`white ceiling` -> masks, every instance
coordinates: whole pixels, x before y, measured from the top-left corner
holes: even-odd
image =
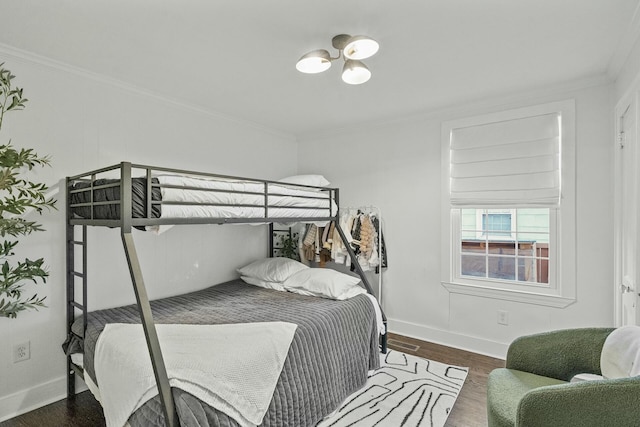
[[[390,119],[521,91],[526,91],[585,78],[607,75],[614,79],[631,47],[628,40],[636,37],[638,0],[165,0],[0,0],[0,43],[43,56],[133,85],[175,100],[296,135],[363,122]],[[366,62],[374,75],[368,83],[353,87],[341,82],[339,62],[320,76],[297,73],[295,63],[303,53],[323,47],[335,55],[330,38],[339,33],[366,34],[380,41],[380,52]]]

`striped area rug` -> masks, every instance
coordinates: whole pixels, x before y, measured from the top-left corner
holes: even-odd
[[[317,427],[371,427],[375,426],[410,427],[426,426],[433,427],[440,427],[444,425],[467,376],[468,368],[448,365],[424,359],[390,349],[386,355],[381,354],[381,367],[372,373],[364,387],[349,397],[338,410],[321,422]]]

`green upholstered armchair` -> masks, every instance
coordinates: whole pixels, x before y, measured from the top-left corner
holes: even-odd
[[[489,376],[487,393],[488,423],[490,427],[518,426],[523,427],[551,426],[556,427],[607,427],[640,426],[640,376],[615,379],[603,379],[574,382],[569,382],[576,374],[587,373],[601,375],[600,358],[604,343],[613,328],[588,328],[556,331],[517,338],[509,347],[505,367],[492,371]]]

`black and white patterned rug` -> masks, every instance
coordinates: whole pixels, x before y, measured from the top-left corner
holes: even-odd
[[[468,368],[449,365],[417,357],[390,349],[386,355],[381,354],[381,367],[372,373],[364,387],[347,398],[340,409],[317,425],[317,427],[371,427],[375,426],[410,427],[440,427],[444,425],[467,376]]]

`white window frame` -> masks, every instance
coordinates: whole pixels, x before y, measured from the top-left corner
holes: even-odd
[[[576,301],[576,258],[575,159],[575,100],[567,100],[443,122],[442,127],[442,234],[441,238],[442,250],[441,283],[451,293],[470,295],[556,307],[565,307]],[[549,284],[527,283],[496,279],[460,277],[460,209],[451,207],[449,183],[450,151],[450,141],[452,129],[552,113],[561,113],[561,178],[562,192],[560,208],[550,208],[549,263]]]

